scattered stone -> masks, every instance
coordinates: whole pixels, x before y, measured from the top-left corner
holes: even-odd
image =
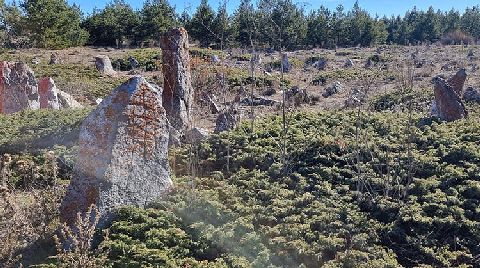
[[[52,53],[50,57],[49,64],[51,65],[60,63],[59,62],[59,57],[57,53]]]
[[[272,86],[270,87],[269,87],[261,94],[264,96],[271,96],[276,94],[277,93],[276,89]]]
[[[347,59],[344,64],[344,68],[350,68],[354,66],[354,64],[353,60],[349,59]]]
[[[61,220],[72,226],[78,212],[85,213],[92,204],[96,204],[102,216],[99,225],[104,226],[110,218],[112,209],[119,206],[130,205],[145,207],[151,202],[166,194],[172,186],[167,154],[169,139],[169,130],[167,117],[162,105],[161,88],[151,85],[142,77],[137,76],[132,78],[117,88],[85,119],[80,128],[79,150],[73,176],[60,209]]]
[[[53,79],[50,77],[46,77],[39,80],[38,85],[39,96],[40,106],[41,109],[60,109],[60,106],[58,98],[58,90],[55,84]]]
[[[229,109],[222,113],[218,115],[217,119],[216,120],[215,133],[219,133],[221,132],[230,130],[234,128],[239,123],[240,119],[237,108],[230,107]]]
[[[219,63],[220,61],[220,59],[218,55],[214,54],[212,54],[210,59],[212,63]]]
[[[297,106],[303,103],[308,103],[310,100],[309,95],[308,97],[307,90],[305,89],[301,89],[297,86],[294,86],[289,90],[285,92],[287,100],[293,101],[293,103]]]
[[[328,62],[326,59],[321,59],[317,61],[313,64],[313,67],[319,70],[325,70],[327,68]]]
[[[95,64],[97,69],[101,74],[109,76],[113,76],[116,75],[116,71],[113,68],[109,57],[104,55],[98,55],[94,57],[95,61]]]
[[[372,67],[373,66],[373,62],[369,57],[366,62],[364,67],[367,68],[367,69]]]
[[[262,59],[260,54],[258,53],[253,53],[251,57],[250,62],[253,66],[258,66],[262,64]]]
[[[58,89],[57,95],[59,103],[59,105],[62,109],[67,108],[67,109],[72,108],[72,109],[79,108],[83,108],[83,105],[82,105],[78,102],[69,94],[63,91],[59,90]]]
[[[282,58],[281,62],[283,67],[283,72],[286,73],[290,72],[290,71],[292,68],[288,58],[288,56],[285,52],[283,55],[282,53]]]
[[[454,91],[458,96],[462,96],[463,91],[463,87],[467,77],[466,70],[463,68],[462,68],[453,76],[449,79],[448,79],[447,83],[452,86]]]
[[[475,102],[480,104],[480,91],[477,90],[472,87],[468,87],[465,91],[463,95],[463,99],[468,102]]]
[[[244,105],[253,106],[272,106],[278,103],[279,102],[275,100],[262,97],[254,96],[253,98],[249,97],[244,98],[240,103]]]
[[[437,113],[436,115],[442,120],[448,121],[452,121],[460,119],[467,117],[467,112],[463,103],[460,98],[454,90],[452,86],[447,83],[443,78],[437,76],[433,80],[434,86],[435,102]]]
[[[1,157],[0,158],[0,188],[8,189],[8,178],[9,178],[11,174],[11,170],[10,168],[12,163],[12,159],[10,155],[9,154],[5,154]],[[0,191],[1,193],[1,189]]]
[[[0,61],[0,114],[8,114],[18,112],[27,109],[35,110],[40,108],[39,98],[38,85],[33,72],[25,63],[17,62],[10,62]]]
[[[468,52],[467,56],[469,59],[473,59],[474,55],[474,53],[473,49],[470,49]]]
[[[355,88],[355,89],[352,90],[349,96],[345,101],[345,107],[350,108],[358,107],[359,106],[365,101],[366,97],[365,93],[360,90]]]
[[[190,125],[191,121],[193,102],[193,88],[191,83],[190,62],[188,35],[187,31],[183,28],[173,28],[162,36],[160,43],[162,50],[164,82],[163,101],[163,106],[166,111],[168,119],[172,127],[180,131],[182,131]]]
[[[338,93],[341,93],[339,92],[343,91],[343,85],[338,81],[337,80],[334,84],[329,87],[326,88],[324,93],[321,95],[326,98]]]
[[[185,142],[189,144],[198,144],[200,143],[208,137],[209,135],[208,131],[205,129],[197,127],[194,127],[186,132],[185,135]]]
[[[39,57],[34,57],[31,62],[32,62],[32,64],[36,65],[40,64],[41,61]]]
[[[137,69],[139,67],[139,63],[133,56],[129,56],[128,60],[129,60],[130,65],[132,69]]]

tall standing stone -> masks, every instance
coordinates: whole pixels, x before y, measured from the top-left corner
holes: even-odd
[[[27,109],[31,109],[35,110],[40,108],[37,80],[35,79],[33,71],[24,63],[20,62],[10,62],[0,61],[0,114],[8,114],[18,112]]]
[[[464,118],[467,116],[467,112],[463,103],[460,98],[455,92],[452,86],[446,82],[442,77],[436,77],[433,79],[434,87],[435,101],[436,109],[435,113],[441,120],[452,121]]]
[[[39,80],[38,85],[39,94],[40,106],[41,109],[60,109],[60,106],[58,96],[58,90],[55,84],[53,79],[49,77],[46,77]]]
[[[193,97],[193,90],[191,82],[191,75],[188,36],[187,31],[183,28],[174,28],[163,35],[160,41],[162,51],[164,83],[163,100],[163,104],[170,123],[177,131],[182,131],[190,125],[192,115]]]
[[[150,84],[143,78],[138,76],[132,78],[120,86],[95,109],[85,120],[80,127],[79,150],[74,171],[74,177],[69,186],[61,208],[61,219],[69,224],[73,224],[77,212],[86,212],[90,204],[96,204],[102,215],[108,219],[110,210],[115,207],[123,205],[134,205],[142,207],[166,193],[172,185],[169,173],[169,167],[167,154],[169,137],[168,123],[165,112],[162,106],[162,89]]]

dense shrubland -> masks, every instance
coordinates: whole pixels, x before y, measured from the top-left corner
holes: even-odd
[[[282,165],[281,120],[277,117],[267,118],[256,124],[253,133],[246,124],[231,132],[213,136],[197,148],[182,148],[175,155],[176,189],[168,199],[158,202],[153,208],[146,210],[127,208],[121,209],[109,230],[109,240],[103,245],[110,250],[109,259],[115,267],[148,267],[154,265],[200,267],[318,267],[389,267],[430,265],[434,267],[474,266],[478,264],[480,233],[478,204],[480,199],[480,184],[479,123],[475,118],[446,124],[431,120],[423,120],[415,113],[412,135],[408,135],[407,115],[387,112],[358,115],[352,112],[312,114],[294,114],[289,119],[286,166]],[[200,177],[191,178],[192,171]]]
[[[280,117],[270,116],[256,122],[254,132],[244,123],[234,131],[213,135],[199,146],[177,148],[171,155],[176,187],[169,197],[156,203],[149,209],[119,208],[116,218],[106,231],[98,250],[81,255],[62,252],[43,267],[52,267],[67,257],[87,258],[89,262],[116,267],[272,267],[389,267],[429,265],[435,267],[475,267],[478,263],[480,236],[479,230],[480,170],[478,105],[469,106],[470,118],[450,123],[442,123],[413,113],[413,124],[409,125],[408,114],[401,112],[343,112],[297,113],[288,116],[288,131],[284,137]],[[21,230],[30,230],[23,238],[49,249],[43,256],[53,253],[52,232],[57,223],[56,210],[63,187],[62,179],[72,176],[61,170],[55,175],[48,173],[48,153],[41,149],[52,149],[44,144],[32,155],[26,151],[15,158],[16,162],[32,162],[41,169],[27,169],[38,173],[37,180],[28,187],[36,188],[36,194],[20,201],[22,190],[26,185],[22,182],[23,170],[13,165],[14,180],[10,182],[16,189],[5,201],[17,196],[16,207],[3,202],[15,217],[2,219],[2,223],[11,226],[11,235],[22,235]],[[28,133],[21,140],[26,144],[35,144],[44,137],[51,136],[59,140],[78,124],[87,110],[57,112],[41,111],[25,113],[22,120],[13,116],[1,118],[1,128]],[[56,154],[70,164],[59,169],[70,170],[75,148],[69,145],[53,147]],[[2,144],[19,144],[17,136],[4,136]],[[11,248],[3,248],[8,254],[19,253],[15,250],[23,245],[9,244]],[[43,218],[32,217],[40,208],[47,212]],[[283,138],[286,138],[286,158],[282,153]],[[44,180],[52,176],[60,178],[53,181]],[[21,216],[25,218],[22,224],[15,220]],[[18,213],[21,207],[29,213]],[[37,129],[38,124],[50,127]],[[30,128],[41,131],[29,132]],[[29,202],[34,199],[44,201]]]

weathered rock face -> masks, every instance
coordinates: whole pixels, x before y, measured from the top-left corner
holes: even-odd
[[[233,129],[238,123],[240,119],[238,112],[235,108],[229,108],[229,109],[222,113],[218,115],[217,119],[216,120],[215,133],[219,133],[225,131]]]
[[[434,85],[435,102],[438,116],[441,120],[452,121],[464,118],[467,116],[467,112],[463,103],[460,98],[455,92],[452,86],[447,83],[443,78],[439,77],[435,77],[432,81]]]
[[[193,90],[191,82],[190,57],[189,53],[188,34],[184,28],[174,28],[166,33],[160,40],[163,61],[162,66],[164,77],[163,106],[165,108],[170,124],[176,129],[182,131],[190,125],[192,113],[193,101]]]
[[[53,79],[49,77],[46,77],[39,80],[38,87],[40,104],[40,108],[43,109],[45,108],[50,109],[60,109],[60,106],[58,98],[58,90],[56,87]]]
[[[452,87],[454,91],[458,96],[462,96],[464,84],[466,80],[467,77],[466,70],[462,68],[453,76],[449,79],[448,79],[447,83],[452,86]]]
[[[113,68],[110,60],[108,56],[102,55],[98,55],[94,57],[95,61],[95,64],[97,69],[101,74],[109,76],[113,76],[116,75],[116,71]]]
[[[40,107],[37,80],[35,79],[33,71],[24,63],[18,62],[8,62],[2,61],[0,64],[0,114],[8,114],[18,112],[27,109],[39,109]]]
[[[85,212],[91,204],[96,204],[102,214],[108,219],[109,211],[116,206],[125,205],[134,205],[142,207],[165,194],[173,186],[170,178],[167,153],[169,138],[169,129],[165,111],[162,106],[161,89],[150,84],[142,77],[136,76],[120,86],[95,109],[85,120],[80,127],[79,150],[74,171],[75,175],[70,184],[61,208],[61,219],[69,224],[73,223],[77,212]]]

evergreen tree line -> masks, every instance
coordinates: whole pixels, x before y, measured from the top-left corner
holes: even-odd
[[[0,41],[7,47],[28,47],[61,48],[84,45],[113,46],[129,45],[134,46],[156,45],[160,35],[168,29],[175,26],[185,26],[191,37],[203,47],[211,47],[282,48],[291,50],[295,49],[317,47],[327,48],[353,46],[370,46],[380,44],[393,44],[406,45],[411,44],[441,42],[445,44],[471,43],[480,40],[480,6],[469,7],[462,13],[456,10],[444,11],[436,10],[432,7],[425,11],[414,8],[402,16],[383,17],[373,16],[359,6],[358,2],[348,11],[341,4],[334,10],[323,7],[308,12],[301,6],[290,0],[260,0],[255,4],[250,0],[242,0],[233,14],[228,14],[225,1],[215,11],[206,0],[202,0],[193,14],[186,12],[176,14],[175,9],[165,0],[146,0],[141,9],[136,10],[122,0],[115,0],[102,9],[95,9],[89,16],[84,16],[78,6],[68,4],[66,0],[24,0],[20,3],[6,4],[0,0]]]

